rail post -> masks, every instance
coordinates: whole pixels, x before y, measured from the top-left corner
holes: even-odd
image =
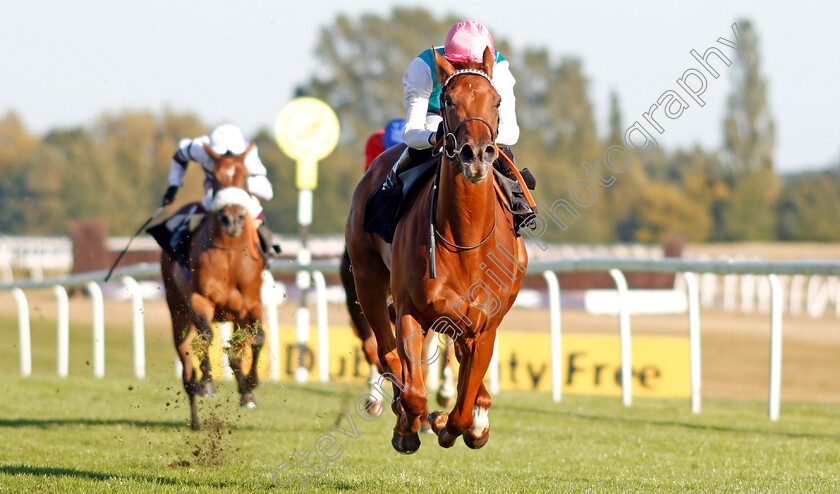
[[[52,288],[57,299],[57,374],[60,378],[68,376],[69,358],[69,304],[67,292],[62,285],[56,285]]]
[[[26,297],[23,291],[17,287],[11,290],[18,309],[18,321],[20,354],[20,362],[21,376],[26,377],[31,376],[32,370],[31,339],[29,309]]]
[[[318,328],[318,370],[320,382],[324,383],[329,381],[329,341],[326,281],[323,275],[320,271],[313,271],[312,276],[316,291],[316,308]]]
[[[104,344],[105,340],[104,327],[104,308],[103,295],[101,289],[97,283],[90,281],[86,286],[91,297],[92,305],[93,360],[93,375],[98,378],[103,378],[105,373],[105,348]]]
[[[768,414],[771,421],[775,421],[779,420],[780,406],[781,371],[782,359],[782,332],[783,292],[782,286],[777,275],[771,274],[767,276],[771,287],[771,338],[770,369],[769,394]]]
[[[144,329],[144,319],[142,294],[138,282],[133,278],[129,276],[123,276],[122,281],[124,285],[130,292],[132,303],[132,324],[133,346],[134,369],[135,377],[141,379],[145,378],[145,352]]]
[[[694,414],[700,413],[701,409],[701,375],[701,351],[700,328],[700,307],[699,284],[695,273],[687,272],[683,274],[687,285],[689,328],[690,356],[691,402],[691,409]]]
[[[619,325],[621,354],[622,401],[625,406],[632,406],[632,355],[630,322],[628,302],[628,286],[625,278],[622,272],[617,269],[610,269],[609,274],[613,277],[618,291],[619,301]]]
[[[549,325],[550,335],[551,357],[552,389],[552,399],[556,402],[560,402],[562,398],[562,343],[561,338],[562,334],[561,321],[561,295],[559,281],[556,274],[552,271],[545,271],[543,275],[548,287],[549,309]]]

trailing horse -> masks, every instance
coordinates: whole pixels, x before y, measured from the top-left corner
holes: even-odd
[[[393,387],[392,409],[397,418],[391,445],[406,455],[419,449],[420,416],[426,411],[426,392],[423,380],[422,337],[429,329],[448,335],[460,364],[456,403],[451,412],[434,412],[428,417],[442,447],[450,447],[461,434],[469,448],[481,448],[489,438],[488,411],[492,401],[482,381],[491,360],[497,328],[517,297],[528,260],[523,241],[514,235],[512,214],[503,205],[491,171],[500,151],[495,144],[500,97],[491,84],[493,55],[485,50],[482,64],[462,62],[456,67],[435,52],[436,72],[442,83],[443,150],[437,178],[422,187],[396,227],[392,245],[363,229],[364,204],[373,191],[381,185],[401,150],[397,146],[379,156],[354,192],[345,238],[360,306],[375,335],[379,359]],[[388,307],[389,295],[394,301],[397,337],[392,333]]]
[[[262,309],[260,294],[264,261],[260,254],[256,229],[254,221],[247,212],[247,207],[252,198],[247,191],[247,173],[243,161],[251,147],[241,154],[218,155],[205,145],[205,150],[214,160],[214,199],[211,207],[190,239],[189,263],[187,271],[164,250],[160,258],[167,301],[171,316],[174,342],[183,366],[182,380],[191,406],[191,427],[196,430],[200,426],[197,412],[196,395],[211,396],[216,392],[212,380],[208,349],[213,337],[211,324],[216,321],[233,321],[234,329],[228,352],[231,366],[235,374],[241,396],[240,405],[250,408],[257,407],[251,391],[257,386],[257,360],[264,341],[264,333],[261,327]],[[251,350],[251,366],[247,373],[243,372],[242,363],[249,346]],[[199,381],[193,362],[194,356],[200,361],[201,376]]]

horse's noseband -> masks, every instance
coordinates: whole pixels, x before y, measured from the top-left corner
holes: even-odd
[[[444,137],[443,151],[448,159],[461,163],[460,154],[464,146],[459,147],[456,135],[459,129],[469,121],[474,120],[480,121],[489,127],[492,137],[492,143],[495,143],[496,134],[492,126],[483,117],[468,117],[459,123],[453,131],[447,133]]]

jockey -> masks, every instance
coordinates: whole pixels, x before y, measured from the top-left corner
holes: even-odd
[[[436,68],[433,49],[451,62],[483,62],[484,47],[489,47],[495,58],[492,74],[492,84],[501,97],[496,142],[502,151],[512,158],[509,146],[516,144],[520,132],[515,114],[514,78],[510,71],[509,63],[500,52],[496,51],[491,33],[485,26],[475,20],[456,23],[450,30],[443,45],[425,50],[410,63],[403,75],[404,93],[404,104],[408,111],[402,137],[408,147],[395,164],[384,185],[387,189],[398,182],[398,173],[431,159],[433,148],[443,135],[443,129],[440,104],[441,84],[435,76]],[[504,175],[513,178],[509,170],[497,161],[493,166]],[[525,170],[526,181],[530,189],[534,178]]]
[[[230,124],[224,124],[215,128],[209,136],[205,135],[192,139],[187,138],[181,140],[171,162],[169,177],[169,186],[163,197],[162,206],[171,204],[183,182],[186,168],[190,161],[196,161],[201,165],[205,173],[205,195],[194,214],[208,212],[213,199],[213,184],[211,178],[214,172],[215,161],[207,153],[204,148],[205,143],[218,155],[233,154],[241,154],[247,149],[248,145],[240,128]],[[263,221],[263,209],[258,199],[271,200],[273,196],[273,188],[266,175],[266,169],[259,157],[255,145],[243,160],[248,173],[247,186],[252,199],[247,211],[258,226],[258,235],[262,249],[267,261],[273,251],[279,254],[279,250],[272,242],[272,235]],[[187,231],[187,221],[178,226],[173,233],[171,247],[177,250]]]

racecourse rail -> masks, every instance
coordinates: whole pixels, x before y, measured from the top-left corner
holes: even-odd
[[[779,277],[786,275],[807,275],[840,276],[840,261],[780,261],[696,260],[678,259],[578,258],[554,260],[535,260],[530,262],[526,276],[542,275],[547,285],[549,298],[549,327],[551,346],[552,398],[558,402],[562,399],[561,382],[561,288],[556,272],[608,272],[616,283],[619,300],[619,333],[621,345],[622,402],[627,406],[632,405],[631,325],[627,283],[623,272],[683,273],[688,301],[688,329],[690,346],[691,410],[698,414],[701,409],[700,300],[697,274],[766,276],[771,290],[770,318],[771,322],[768,415],[770,420],[779,420],[784,289]],[[0,283],[0,291],[11,291],[18,308],[18,320],[21,376],[31,375],[31,349],[29,325],[29,311],[24,289],[53,288],[58,302],[58,376],[66,376],[68,371],[68,333],[69,323],[67,287],[85,287],[90,292],[93,308],[93,371],[95,376],[104,377],[105,370],[103,296],[98,284],[106,275],[105,270],[49,279]],[[145,358],[142,296],[136,278],[160,276],[160,267],[157,263],[133,265],[115,271],[131,294],[133,319],[134,372],[137,378],[145,377]],[[311,273],[316,291],[319,344],[319,355],[328,355],[326,284],[323,275],[338,273],[338,259],[312,261],[304,267],[293,262],[272,266],[271,273],[282,274]],[[265,324],[269,331],[270,377],[279,380],[280,351],[277,333],[278,286],[269,272],[263,272],[263,298],[267,308]],[[490,392],[498,392],[498,363],[495,351],[489,372]],[[318,362],[319,381],[326,382],[329,377],[328,358],[320,358]]]

